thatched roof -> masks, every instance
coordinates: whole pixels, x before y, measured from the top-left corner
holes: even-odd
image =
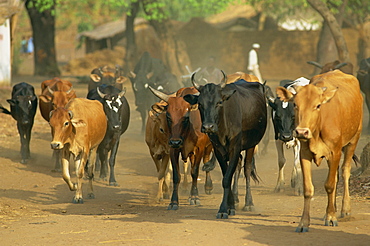
[[[82,32],[78,34],[78,39],[82,37],[87,37],[94,40],[99,40],[107,38],[111,38],[117,35],[118,34],[125,32],[126,28],[126,20],[119,20],[111,22],[104,24],[103,24],[95,28],[94,30]],[[140,18],[135,18],[134,25],[138,25],[140,24],[147,23],[146,19]]]
[[[6,20],[7,19],[11,17],[15,14],[20,11],[23,6],[23,1],[19,0],[0,0],[0,25],[3,25]]]
[[[214,24],[219,23],[223,23],[231,21],[235,19],[242,18],[249,19],[257,15],[257,13],[253,7],[245,3],[241,3],[239,4],[230,4],[230,5],[226,10],[221,13],[211,16],[206,19],[207,22]]]

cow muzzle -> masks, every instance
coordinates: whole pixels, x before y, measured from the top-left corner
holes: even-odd
[[[284,142],[288,142],[292,140],[293,138],[292,134],[283,133],[285,134],[280,134],[280,135],[279,139],[283,141]]]
[[[296,137],[300,139],[308,139],[312,138],[312,133],[309,128],[301,128],[297,127],[295,131],[296,133]]]
[[[181,139],[170,139],[169,142],[169,146],[172,148],[178,148],[182,147],[183,143],[183,140]]]
[[[216,124],[212,123],[205,123],[201,125],[203,126],[202,127],[201,131],[204,133],[213,133],[217,132],[218,129]]]
[[[53,142],[55,141],[51,142],[51,148],[55,150],[59,150],[63,148],[65,146],[60,142]]]

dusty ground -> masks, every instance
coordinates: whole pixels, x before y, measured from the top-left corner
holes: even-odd
[[[205,175],[201,172],[199,188],[202,206],[188,206],[186,193],[181,195],[180,208],[176,211],[167,211],[168,199],[158,205],[155,200],[157,181],[155,168],[140,132],[140,123],[139,114],[134,110],[132,89],[128,86],[127,96],[131,105],[132,115],[128,131],[122,136],[116,166],[116,177],[120,187],[109,187],[106,182],[94,181],[96,200],[85,200],[85,204],[71,204],[73,193],[69,191],[60,174],[52,172],[49,126],[37,112],[31,146],[32,158],[27,165],[20,164],[19,143],[15,122],[10,116],[0,115],[0,231],[1,245],[124,245],[290,245],[370,245],[370,200],[365,198],[352,197],[352,218],[346,221],[340,220],[338,227],[324,227],[323,220],[327,200],[323,184],[328,170],[324,162],[322,166],[313,168],[315,194],[311,209],[311,225],[309,233],[295,233],[295,228],[300,219],[303,205],[303,198],[294,196],[292,189],[288,186],[292,167],[292,153],[288,151],[288,163],[286,169],[286,191],[278,194],[273,193],[277,175],[277,158],[274,143],[270,142],[268,155],[257,158],[258,172],[263,181],[259,184],[253,184],[252,189],[256,212],[244,212],[238,209],[236,215],[227,220],[219,220],[215,218],[222,196],[220,168],[216,167],[212,174],[214,186],[213,195],[206,195],[203,188]],[[16,78],[14,82],[32,81],[39,94],[41,78]],[[0,102],[4,105],[8,106],[4,99],[10,98],[10,88],[1,88]],[[86,94],[87,86],[75,84],[76,93],[83,98]],[[369,140],[363,135],[357,150],[358,156]],[[240,198],[242,202],[245,186],[241,180]],[[341,194],[340,190],[338,200],[339,209]]]

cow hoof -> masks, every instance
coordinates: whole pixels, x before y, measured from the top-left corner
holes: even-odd
[[[83,198],[78,198],[74,197],[72,201],[72,203],[77,204],[83,204],[84,202],[83,203]]]
[[[179,208],[178,204],[172,203],[171,202],[167,208],[167,210],[178,210],[178,206]]]
[[[216,216],[217,219],[228,219],[228,213],[221,213],[219,212]]]
[[[302,232],[308,232],[309,231],[308,227],[297,227],[295,231],[296,232],[302,233],[300,232],[304,233]]]
[[[334,220],[325,220],[325,226],[333,226],[334,227],[338,226],[338,221],[336,220],[332,221]]]
[[[201,203],[199,198],[190,198],[189,201],[190,201],[190,205],[201,205]]]
[[[205,192],[207,195],[211,195],[212,193],[213,187],[205,187]]]
[[[249,211],[253,212],[255,210],[254,207],[255,206],[249,206],[245,205],[242,210],[245,211]]]
[[[236,214],[236,210],[234,209],[229,209],[228,212],[228,214],[232,216]]]
[[[60,169],[52,169],[51,172],[57,173],[61,173],[63,171]]]
[[[23,159],[19,162],[22,164],[27,164],[28,160],[27,159]]]
[[[109,182],[109,186],[113,186],[117,187],[120,185],[116,182]]]
[[[87,196],[88,199],[95,199],[95,197],[94,193],[89,193]]]

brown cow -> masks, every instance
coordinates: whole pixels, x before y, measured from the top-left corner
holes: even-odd
[[[68,185],[71,191],[76,191],[75,195],[73,199],[73,203],[83,203],[82,190],[82,179],[84,175],[84,170],[87,162],[89,159],[89,191],[88,198],[94,198],[92,183],[93,173],[95,163],[96,149],[105,136],[107,126],[107,122],[103,107],[99,101],[80,98],[74,98],[63,108],[58,108],[51,113],[50,124],[53,138],[51,144],[52,149],[62,151],[62,164],[63,170],[62,172],[63,178]],[[71,153],[74,157],[77,179],[77,184],[71,182],[69,170],[69,162]]]
[[[335,60],[335,61],[327,63],[323,65],[322,65],[317,62],[313,61],[308,61],[307,63],[315,66],[321,69],[320,75],[321,74],[338,69],[339,70],[340,70],[344,73],[348,74],[353,75],[353,64],[350,62],[342,62],[342,64],[339,60]]]
[[[179,157],[181,153],[182,161],[186,161],[188,157],[190,158],[191,166],[192,185],[189,200],[191,205],[199,205],[200,203],[197,186],[197,180],[199,172],[199,165],[202,159],[205,164],[210,160],[210,155],[212,151],[212,145],[207,135],[201,132],[201,120],[199,111],[196,106],[192,106],[183,99],[183,95],[199,93],[194,87],[183,88],[179,90],[176,97],[171,97],[168,95],[149,87],[152,92],[158,97],[168,103],[166,110],[166,115],[170,136],[168,143],[170,146],[170,157],[174,174],[173,177],[173,191],[171,201],[168,207],[169,210],[174,210],[178,209],[178,188],[181,178],[179,170]],[[207,170],[206,181],[206,193],[210,194],[213,187],[209,172]]]
[[[320,75],[314,76],[311,80],[309,85],[297,88],[297,94],[295,98],[296,110],[296,118],[297,122],[296,133],[301,142],[300,158],[304,181],[304,209],[300,223],[296,230],[298,232],[307,232],[310,222],[310,202],[314,192],[311,175],[311,165],[312,159],[318,167],[324,157],[327,160],[329,168],[328,176],[325,184],[325,188],[328,195],[328,203],[326,211],[325,225],[337,226],[338,222],[335,214],[336,210],[336,189],[338,178],[338,170],[342,149],[344,153],[344,160],[341,168],[344,185],[344,189],[341,214],[342,217],[350,215],[349,181],[351,165],[351,158],[353,158],[355,149],[361,133],[363,112],[362,107],[363,103],[358,80],[354,76],[345,74],[338,70],[334,70]]]
[[[156,166],[158,174],[158,179],[159,183],[157,197],[157,201],[162,201],[164,198],[169,197],[169,192],[168,183],[166,183],[166,171],[168,167],[170,156],[169,157],[170,148],[168,144],[169,134],[168,126],[166,120],[165,108],[168,104],[164,100],[153,105],[151,110],[147,119],[145,140],[150,152],[150,154]]]
[[[59,107],[64,107],[71,98],[76,98],[76,94],[70,81],[60,79],[56,77],[50,80],[43,81],[41,84],[41,89],[42,93],[39,97],[39,106],[42,117],[47,121],[49,121],[49,115],[51,111]]]
[[[50,116],[50,112],[55,109],[59,107],[63,107],[67,104],[69,100],[76,97],[75,91],[73,89],[72,85],[70,81],[64,80],[56,77],[52,79],[41,82],[41,89],[42,93],[39,97],[39,104],[40,112],[42,116],[45,120],[49,122]],[[53,151],[53,158],[55,161],[55,166],[53,171],[59,172],[61,168],[60,155],[60,151]]]

